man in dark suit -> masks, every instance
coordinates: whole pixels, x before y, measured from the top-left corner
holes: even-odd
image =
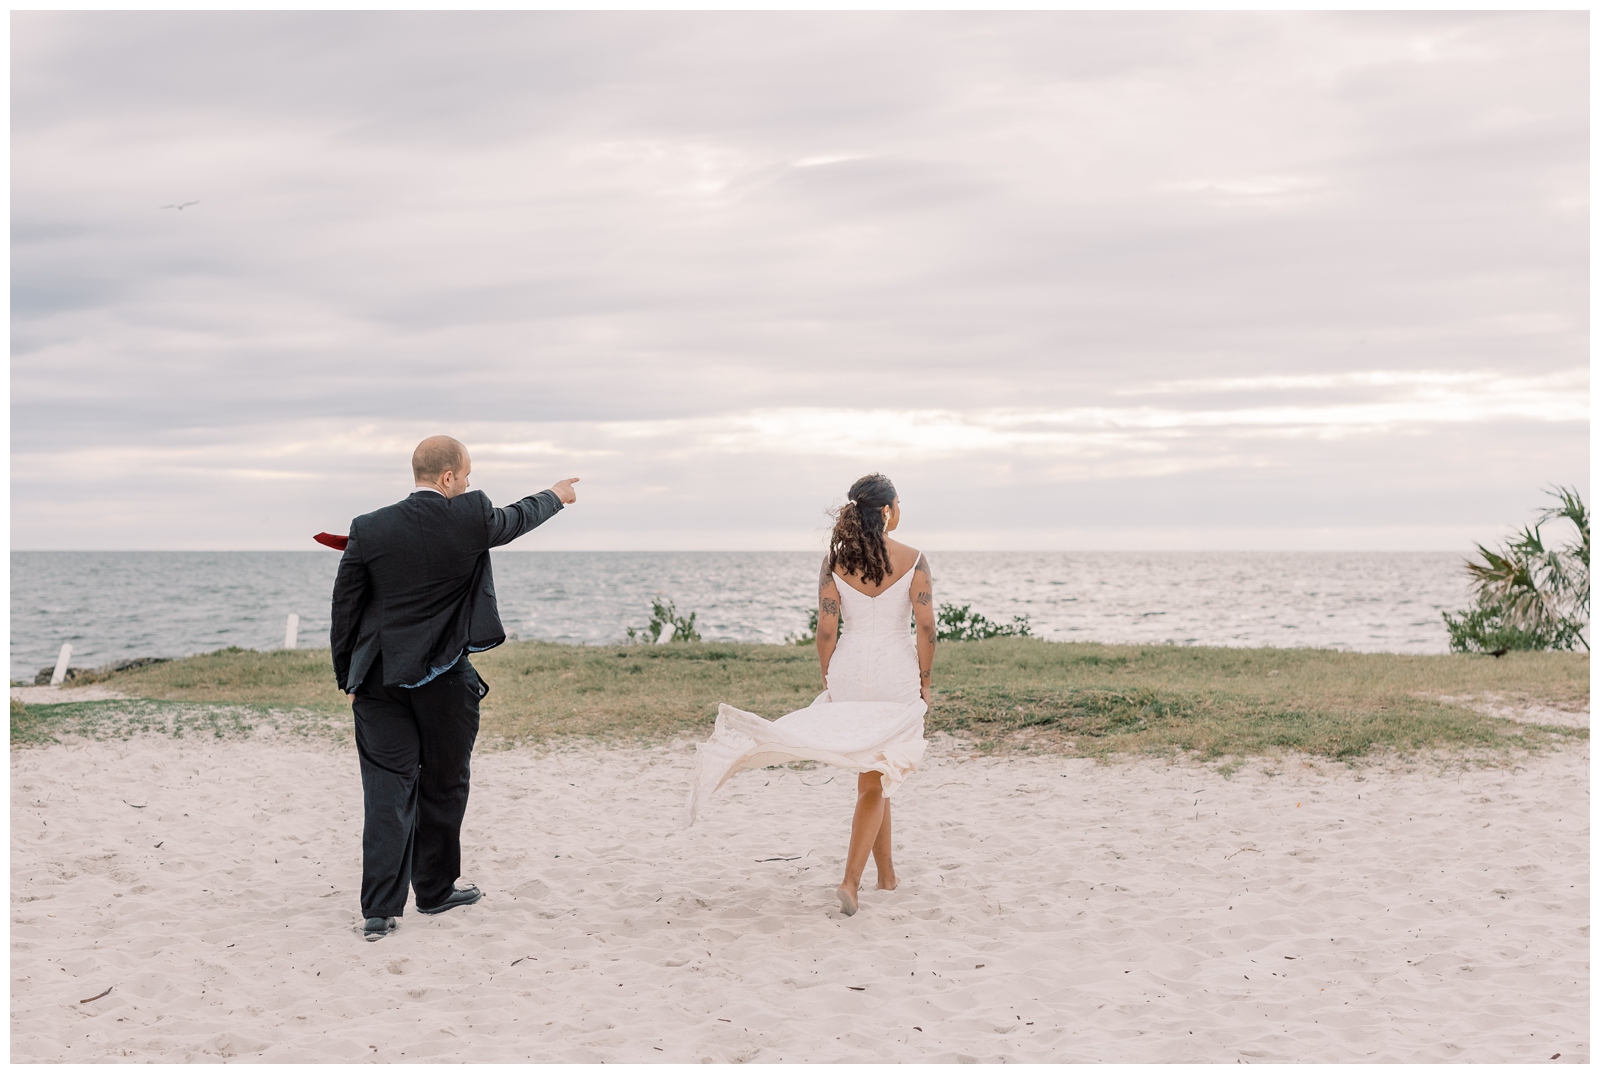
[[[465,446],[448,436],[434,436],[417,445],[412,461],[416,490],[403,501],[354,519],[333,589],[331,644],[337,682],[352,700],[365,810],[361,898],[365,938],[376,941],[395,928],[411,888],[420,913],[433,914],[476,902],[482,895],[476,887],[456,888],[460,872],[460,831],[468,798],[471,754],[479,724],[479,702],[489,692],[467,656],[503,643],[488,550],[518,538],[576,500],[572,477],[503,508],[495,508],[481,491],[467,492],[471,461]]]

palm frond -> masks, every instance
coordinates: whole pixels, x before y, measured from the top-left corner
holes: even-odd
[[[1507,630],[1524,633],[1529,638],[1572,639],[1588,647],[1586,637],[1589,613],[1589,521],[1587,508],[1577,490],[1558,485],[1549,491],[1558,501],[1558,505],[1541,511],[1533,525],[1524,527],[1497,550],[1477,545],[1478,560],[1467,559],[1465,567],[1477,596],[1477,605]],[[1542,529],[1544,524],[1560,520],[1571,522],[1578,532],[1575,538],[1562,548],[1548,547]]]
[[[1556,486],[1547,491],[1559,501],[1558,506],[1546,509],[1540,516],[1540,523],[1563,520],[1573,524],[1574,538],[1552,556],[1549,572],[1552,583],[1563,596],[1582,612],[1583,617],[1587,619],[1590,602],[1590,522],[1588,508],[1574,487]]]

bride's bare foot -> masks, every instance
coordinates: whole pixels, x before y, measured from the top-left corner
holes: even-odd
[[[847,916],[853,916],[859,909],[859,903],[856,893],[842,883],[836,890],[842,912]]]
[[[886,877],[880,875],[876,886],[878,890],[892,891],[896,889],[898,885],[898,880],[895,875],[891,874]]]

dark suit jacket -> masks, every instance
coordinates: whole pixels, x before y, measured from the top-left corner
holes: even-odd
[[[331,642],[336,681],[346,693],[356,690],[381,652],[383,686],[416,686],[449,669],[466,653],[489,649],[505,641],[493,586],[489,549],[512,541],[552,517],[563,505],[549,489],[496,509],[482,492],[473,490],[451,499],[429,492],[415,492],[405,500],[354,519],[333,589]]]

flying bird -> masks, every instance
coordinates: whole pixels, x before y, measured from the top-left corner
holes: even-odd
[[[177,204],[164,205],[159,208],[168,209],[173,209],[181,211],[187,207],[199,203],[199,199]]]

